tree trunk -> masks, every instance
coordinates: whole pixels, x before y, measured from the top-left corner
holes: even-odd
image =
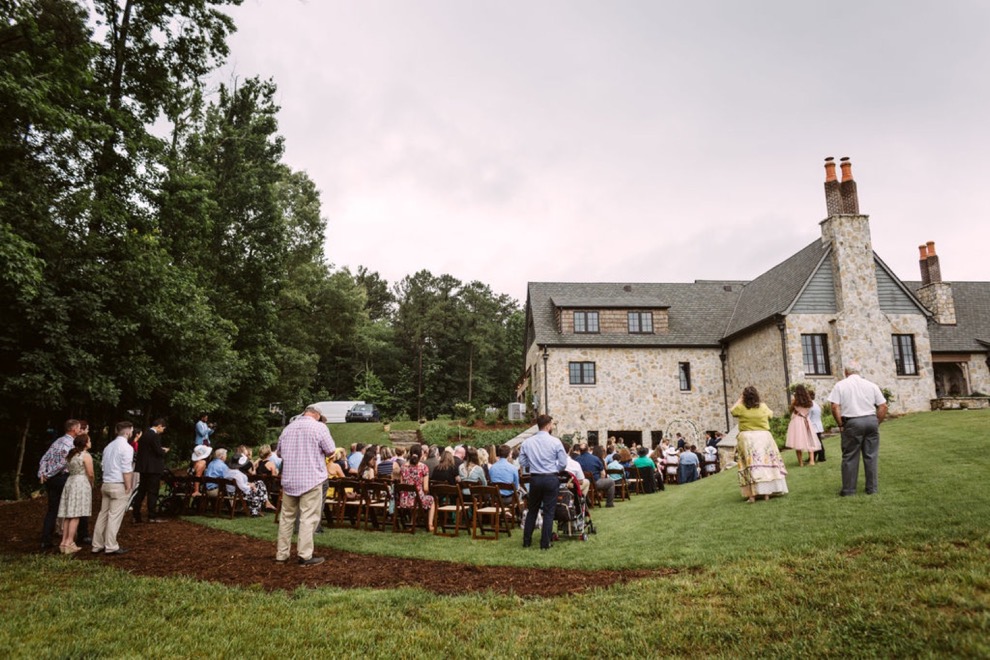
[[[14,492],[15,500],[21,500],[20,485],[20,479],[26,447],[26,444],[30,426],[30,417],[28,416],[25,422],[24,429],[20,440],[16,464],[14,486]]]
[[[419,370],[417,390],[417,421],[422,419],[421,405],[422,393],[422,380],[423,374],[422,370],[423,350],[423,344],[421,343],[419,347]]]
[[[473,346],[469,346],[469,351],[468,378],[468,385],[467,402],[471,402],[473,399]]]

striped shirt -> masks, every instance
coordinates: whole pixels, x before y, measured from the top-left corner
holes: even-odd
[[[336,448],[327,426],[307,415],[303,415],[284,429],[279,439],[278,452],[282,459],[281,483],[282,491],[289,496],[300,496],[327,480],[326,457],[332,455]]]

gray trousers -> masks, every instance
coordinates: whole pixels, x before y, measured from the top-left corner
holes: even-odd
[[[842,458],[842,494],[851,495],[856,493],[857,488],[860,454],[862,454],[866,481],[866,494],[875,494],[878,490],[879,422],[875,414],[859,417],[843,418],[843,428],[841,440]]]

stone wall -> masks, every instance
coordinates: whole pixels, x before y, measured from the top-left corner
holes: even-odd
[[[990,365],[987,364],[988,354],[971,354],[970,359],[967,364],[969,373],[971,392],[979,392],[983,394],[990,394]]]
[[[927,319],[920,314],[888,314],[890,334],[910,334],[914,336],[917,375],[905,376],[897,376],[892,347],[889,343],[888,353],[890,366],[886,382],[874,381],[882,387],[888,387],[895,396],[895,400],[889,405],[890,412],[897,414],[930,410],[930,401],[936,396],[931,347]]]
[[[741,395],[743,389],[749,385],[755,386],[761,395],[762,400],[775,412],[782,411],[786,406],[784,376],[783,351],[779,329],[773,324],[769,324],[733,341],[728,348],[726,366],[728,389],[728,405],[731,407]]]
[[[954,297],[950,283],[936,282],[921,287],[916,293],[919,300],[933,313],[935,321],[941,324],[956,325],[956,315],[954,305]]]
[[[666,348],[551,348],[548,362],[549,384],[549,412],[555,419],[558,435],[577,433],[586,438],[589,431],[597,431],[603,441],[609,430],[641,430],[648,445],[651,431],[680,432],[694,441],[702,441],[704,430],[725,429],[725,421],[721,363],[718,349]],[[597,382],[593,385],[569,385],[568,362],[595,362]],[[678,362],[691,363],[691,391],[679,391]],[[542,355],[533,348],[527,355],[527,364],[537,362],[542,370]],[[534,379],[534,389],[543,397],[541,376]]]

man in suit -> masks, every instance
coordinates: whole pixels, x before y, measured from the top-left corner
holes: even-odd
[[[141,523],[141,514],[142,502],[147,499],[148,522],[156,523],[165,522],[157,517],[157,504],[162,474],[165,472],[165,456],[169,449],[161,445],[161,437],[166,427],[166,421],[162,418],[158,418],[148,430],[141,436],[136,455],[135,470],[140,476],[136,497],[133,506],[133,519],[135,523]]]

